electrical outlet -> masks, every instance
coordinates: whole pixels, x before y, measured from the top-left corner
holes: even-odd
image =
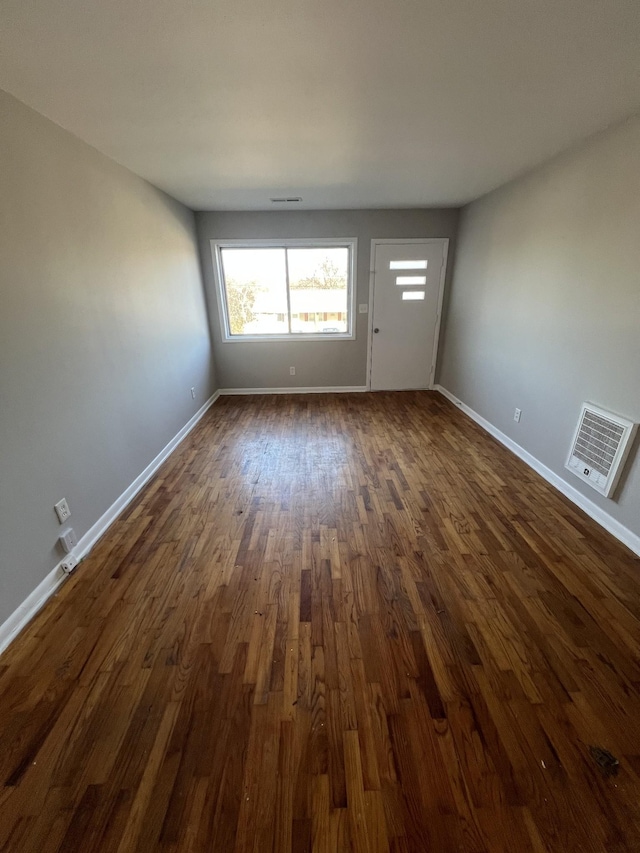
[[[191,387],[191,396],[194,401],[196,396],[195,387]]]
[[[73,529],[71,528],[63,532],[59,537],[60,544],[65,553],[69,554],[77,544],[77,537]]]
[[[71,514],[69,506],[66,499],[62,498],[59,502],[54,505],[54,508],[60,524],[65,523]]]
[[[522,411],[520,408],[515,408],[514,417],[514,421],[518,423],[520,422]]]
[[[68,554],[66,558],[60,563],[60,566],[65,573],[68,574],[72,573],[77,566],[79,562],[76,556],[72,554]]]
[[[296,372],[296,368],[293,366],[291,366],[290,369],[290,375],[294,376]]]

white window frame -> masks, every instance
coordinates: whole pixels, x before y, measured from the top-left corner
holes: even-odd
[[[276,342],[337,341],[352,340],[356,339],[356,295],[357,237],[344,238],[250,239],[210,240],[211,247],[216,295],[223,343]],[[300,333],[245,335],[231,335],[228,316],[221,252],[225,248],[245,248],[249,249],[270,248],[321,248],[324,247],[347,248],[349,252],[347,292],[348,318],[348,331],[343,333]]]

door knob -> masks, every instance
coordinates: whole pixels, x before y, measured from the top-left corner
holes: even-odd
[[[373,328],[375,329],[373,330],[375,334],[379,333],[379,328],[375,327],[377,328]]]

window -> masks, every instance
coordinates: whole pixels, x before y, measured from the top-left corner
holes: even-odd
[[[389,265],[390,270],[400,270],[423,269],[427,269],[428,260],[424,259],[425,260],[391,260]]]
[[[354,303],[355,299],[354,270],[356,251],[356,238],[323,240],[299,240],[211,241],[223,335],[224,341],[350,339],[355,337],[354,320]]]
[[[426,276],[418,275],[413,276],[407,275],[402,276],[396,276],[396,285],[426,285]]]

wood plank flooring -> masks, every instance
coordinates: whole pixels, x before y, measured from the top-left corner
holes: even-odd
[[[280,853],[309,851],[571,853],[640,851],[640,561],[435,392],[221,398],[43,611],[0,659],[0,850],[5,851],[194,851]],[[620,762],[615,774],[598,765],[589,751],[593,746],[610,751]]]

